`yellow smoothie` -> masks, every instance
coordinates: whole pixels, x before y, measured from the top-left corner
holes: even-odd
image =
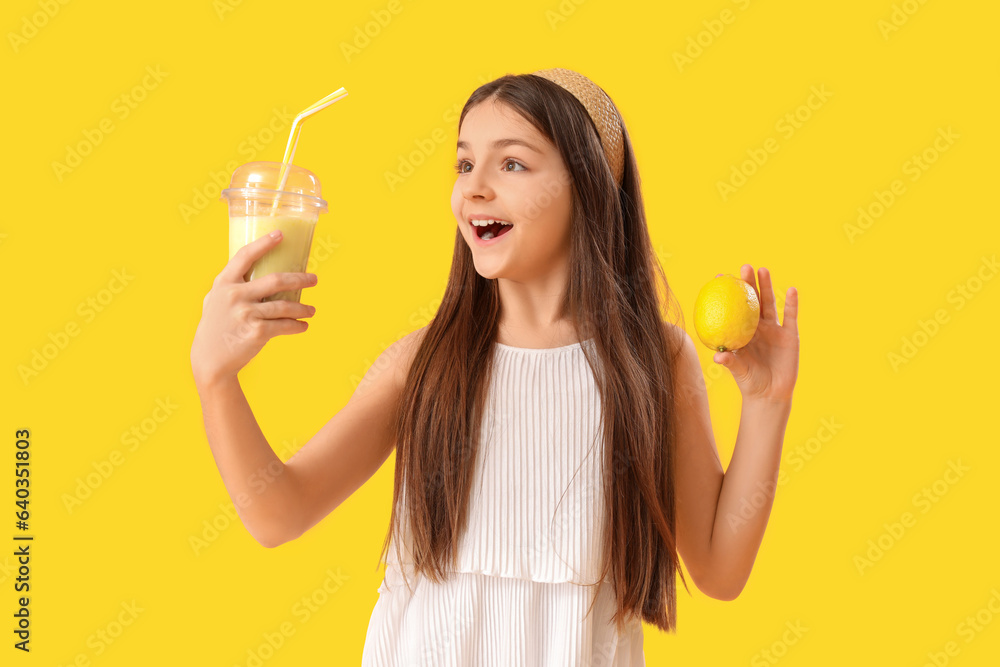
[[[306,218],[286,216],[248,215],[248,216],[230,216],[229,239],[229,254],[230,260],[240,248],[276,229],[281,229],[283,236],[279,243],[254,263],[245,279],[250,280],[278,272],[306,272],[313,234],[318,216]],[[280,292],[265,298],[265,301],[280,299],[300,302],[301,289]]]

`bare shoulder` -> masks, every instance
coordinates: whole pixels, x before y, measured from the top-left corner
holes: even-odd
[[[683,342],[683,338],[687,336],[687,332],[683,329],[672,322],[666,320],[662,320],[662,323],[670,341],[675,344]]]
[[[413,360],[426,333],[427,325],[403,336],[385,348],[371,365],[355,389],[349,403],[354,401],[367,394],[376,393],[394,402],[403,389]]]
[[[704,379],[696,345],[690,334],[679,326],[668,321],[663,321],[670,343],[673,358],[679,398],[691,399],[705,392]]]
[[[379,356],[381,361],[384,357],[383,364],[392,370],[392,375],[396,389],[402,389],[414,358],[427,332],[427,324],[425,326],[410,332],[393,343]]]
[[[386,348],[369,368],[346,404],[297,452],[286,463],[287,473],[294,476],[298,507],[290,521],[285,541],[299,536],[339,506],[369,479],[383,464],[395,446],[394,417],[402,396],[406,375],[425,332],[424,327],[404,336]]]
[[[675,355],[680,354],[684,356],[689,356],[693,353],[696,357],[696,349],[692,339],[685,329],[667,320],[662,320],[666,332],[671,351]]]

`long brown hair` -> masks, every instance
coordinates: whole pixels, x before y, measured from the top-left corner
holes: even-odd
[[[504,76],[475,89],[461,112],[459,128],[470,108],[491,99],[516,111],[558,147],[571,176],[572,202],[570,273],[562,307],[581,340],[594,339],[597,358],[582,346],[601,396],[604,432],[604,494],[606,513],[602,578],[612,582],[616,603],[615,621],[620,631],[629,615],[668,631],[676,631],[675,572],[681,575],[675,541],[674,456],[674,370],[681,339],[670,335],[664,320],[674,299],[650,240],[635,157],[628,133],[624,131],[625,171],[619,188],[603,155],[598,133],[585,108],[572,94],[545,78],[525,74]],[[408,520],[412,568],[438,583],[457,562],[459,538],[465,525],[493,356],[502,309],[496,280],[480,277],[460,230],[456,229],[453,261],[441,304],[415,353],[395,420],[396,452],[393,507],[382,555],[386,554],[391,539],[399,550],[400,521]]]

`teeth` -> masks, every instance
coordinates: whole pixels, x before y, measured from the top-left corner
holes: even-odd
[[[492,232],[491,231],[487,231],[481,236],[482,240],[489,240],[493,238],[494,236]]]
[[[498,223],[504,225],[511,225],[513,224],[505,221],[492,219],[478,220],[474,219],[470,222],[475,226],[480,226],[484,227],[494,223]]]

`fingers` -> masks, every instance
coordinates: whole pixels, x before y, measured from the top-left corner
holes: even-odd
[[[741,279],[750,284],[757,291],[755,278],[753,268],[750,264],[741,265],[740,274]],[[758,297],[759,299],[759,292]]]
[[[797,302],[798,298],[797,290],[792,286],[787,290],[785,300],[782,327],[788,329],[797,335],[797,320],[798,306]]]
[[[735,371],[736,364],[743,363],[736,354],[737,350],[728,350],[724,352],[716,352],[713,356],[713,361],[725,367]]]
[[[768,268],[760,267],[757,272],[759,279],[759,289],[752,265],[743,264],[740,271],[741,279],[753,286],[760,304],[760,318],[777,323],[776,301],[771,278]],[[797,333],[797,291],[793,288],[789,288],[786,296],[782,326],[787,321]],[[724,274],[718,273],[716,278]]]
[[[281,238],[280,230],[275,230],[279,233],[276,239],[272,234],[267,234],[249,243],[237,251],[217,277],[225,282],[243,282],[243,278],[251,269],[254,262],[261,257],[269,250],[280,242]]]
[[[287,335],[301,333],[307,330],[308,323],[298,319],[312,317],[315,313],[315,308],[305,304],[280,299],[273,301],[253,304],[251,317],[255,317],[257,321],[255,326],[256,332],[262,342],[278,335]]]
[[[295,319],[312,317],[315,313],[315,309],[313,306],[282,299],[254,304],[253,305],[254,313],[258,318],[267,320],[290,319],[295,320]]]
[[[261,349],[266,342],[275,336],[302,333],[308,329],[308,323],[297,319],[282,318],[278,319],[254,319],[239,330],[239,334],[232,336],[241,342],[254,342],[254,354]]]
[[[308,323],[295,319],[277,319],[273,320],[266,320],[264,323],[264,333],[267,339],[271,338],[278,335],[287,335],[301,333],[308,329]]]
[[[741,279],[748,283],[752,286],[763,311],[763,303],[761,300],[761,295],[760,291],[757,287],[757,282],[754,275],[754,271],[752,265],[748,264],[741,265],[740,273]]]
[[[247,294],[251,301],[257,301],[282,291],[292,291],[316,285],[318,280],[316,274],[306,273],[280,272],[268,274],[252,280],[247,283]]]
[[[777,323],[776,301],[770,274],[766,268],[760,267],[758,271],[760,287],[758,296],[761,298],[761,318]]]

